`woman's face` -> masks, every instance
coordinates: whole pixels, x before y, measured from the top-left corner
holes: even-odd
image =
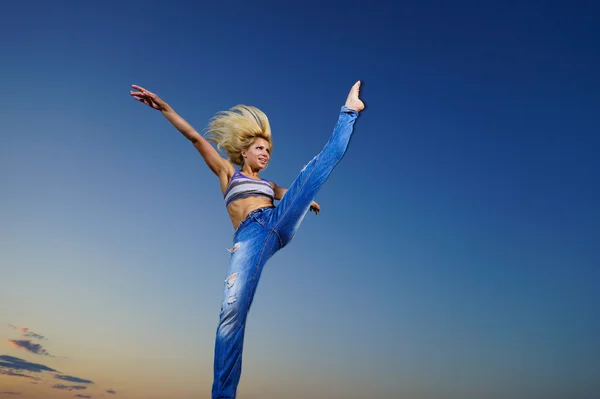
[[[270,159],[270,147],[269,142],[261,138],[257,138],[251,145],[248,150],[242,152],[242,156],[244,157],[244,163],[248,165],[254,169],[264,169],[267,165]]]

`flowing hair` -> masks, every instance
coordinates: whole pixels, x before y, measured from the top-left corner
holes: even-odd
[[[248,149],[257,138],[262,138],[268,142],[271,150],[273,146],[270,125],[267,117],[262,111],[255,107],[243,105],[238,105],[226,111],[218,112],[210,121],[206,131],[206,135],[207,139],[215,143],[219,150],[223,148],[227,153],[230,162],[243,167],[243,158],[241,152]]]

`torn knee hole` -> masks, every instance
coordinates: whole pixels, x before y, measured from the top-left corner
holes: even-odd
[[[228,299],[227,303],[230,304],[234,303],[236,301],[236,297],[234,296],[230,296]]]
[[[237,272],[232,274],[225,280],[229,289],[230,288],[231,288],[236,280],[238,276],[238,274]]]

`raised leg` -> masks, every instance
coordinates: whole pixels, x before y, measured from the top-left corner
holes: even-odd
[[[353,131],[353,127],[359,113],[364,107],[359,95],[360,82],[357,82],[352,88],[348,96],[346,103],[342,108],[332,134],[321,152],[310,161],[302,170],[299,175],[288,189],[286,193],[276,208],[275,215],[274,229],[279,235],[282,241],[282,247],[288,244],[296,233],[318,192],[336,166],[342,158],[346,151]]]

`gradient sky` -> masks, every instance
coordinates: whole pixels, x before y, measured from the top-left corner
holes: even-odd
[[[361,114],[347,154],[319,194],[320,215],[308,214],[294,242],[267,263],[249,318],[239,398],[552,399],[590,399],[600,397],[600,271],[600,160],[599,7],[590,2],[453,1],[355,2],[204,2],[47,2],[13,1],[2,5],[0,20],[0,283],[0,396],[26,398],[113,397],[117,399],[208,398],[211,384],[214,337],[233,233],[216,180],[193,147],[158,113],[128,97],[130,84],[139,84],[159,94],[200,131],[215,113],[240,103],[258,106],[269,116],[274,136],[274,157],[262,176],[286,187],[327,140],[350,86],[360,78],[367,109]]]

